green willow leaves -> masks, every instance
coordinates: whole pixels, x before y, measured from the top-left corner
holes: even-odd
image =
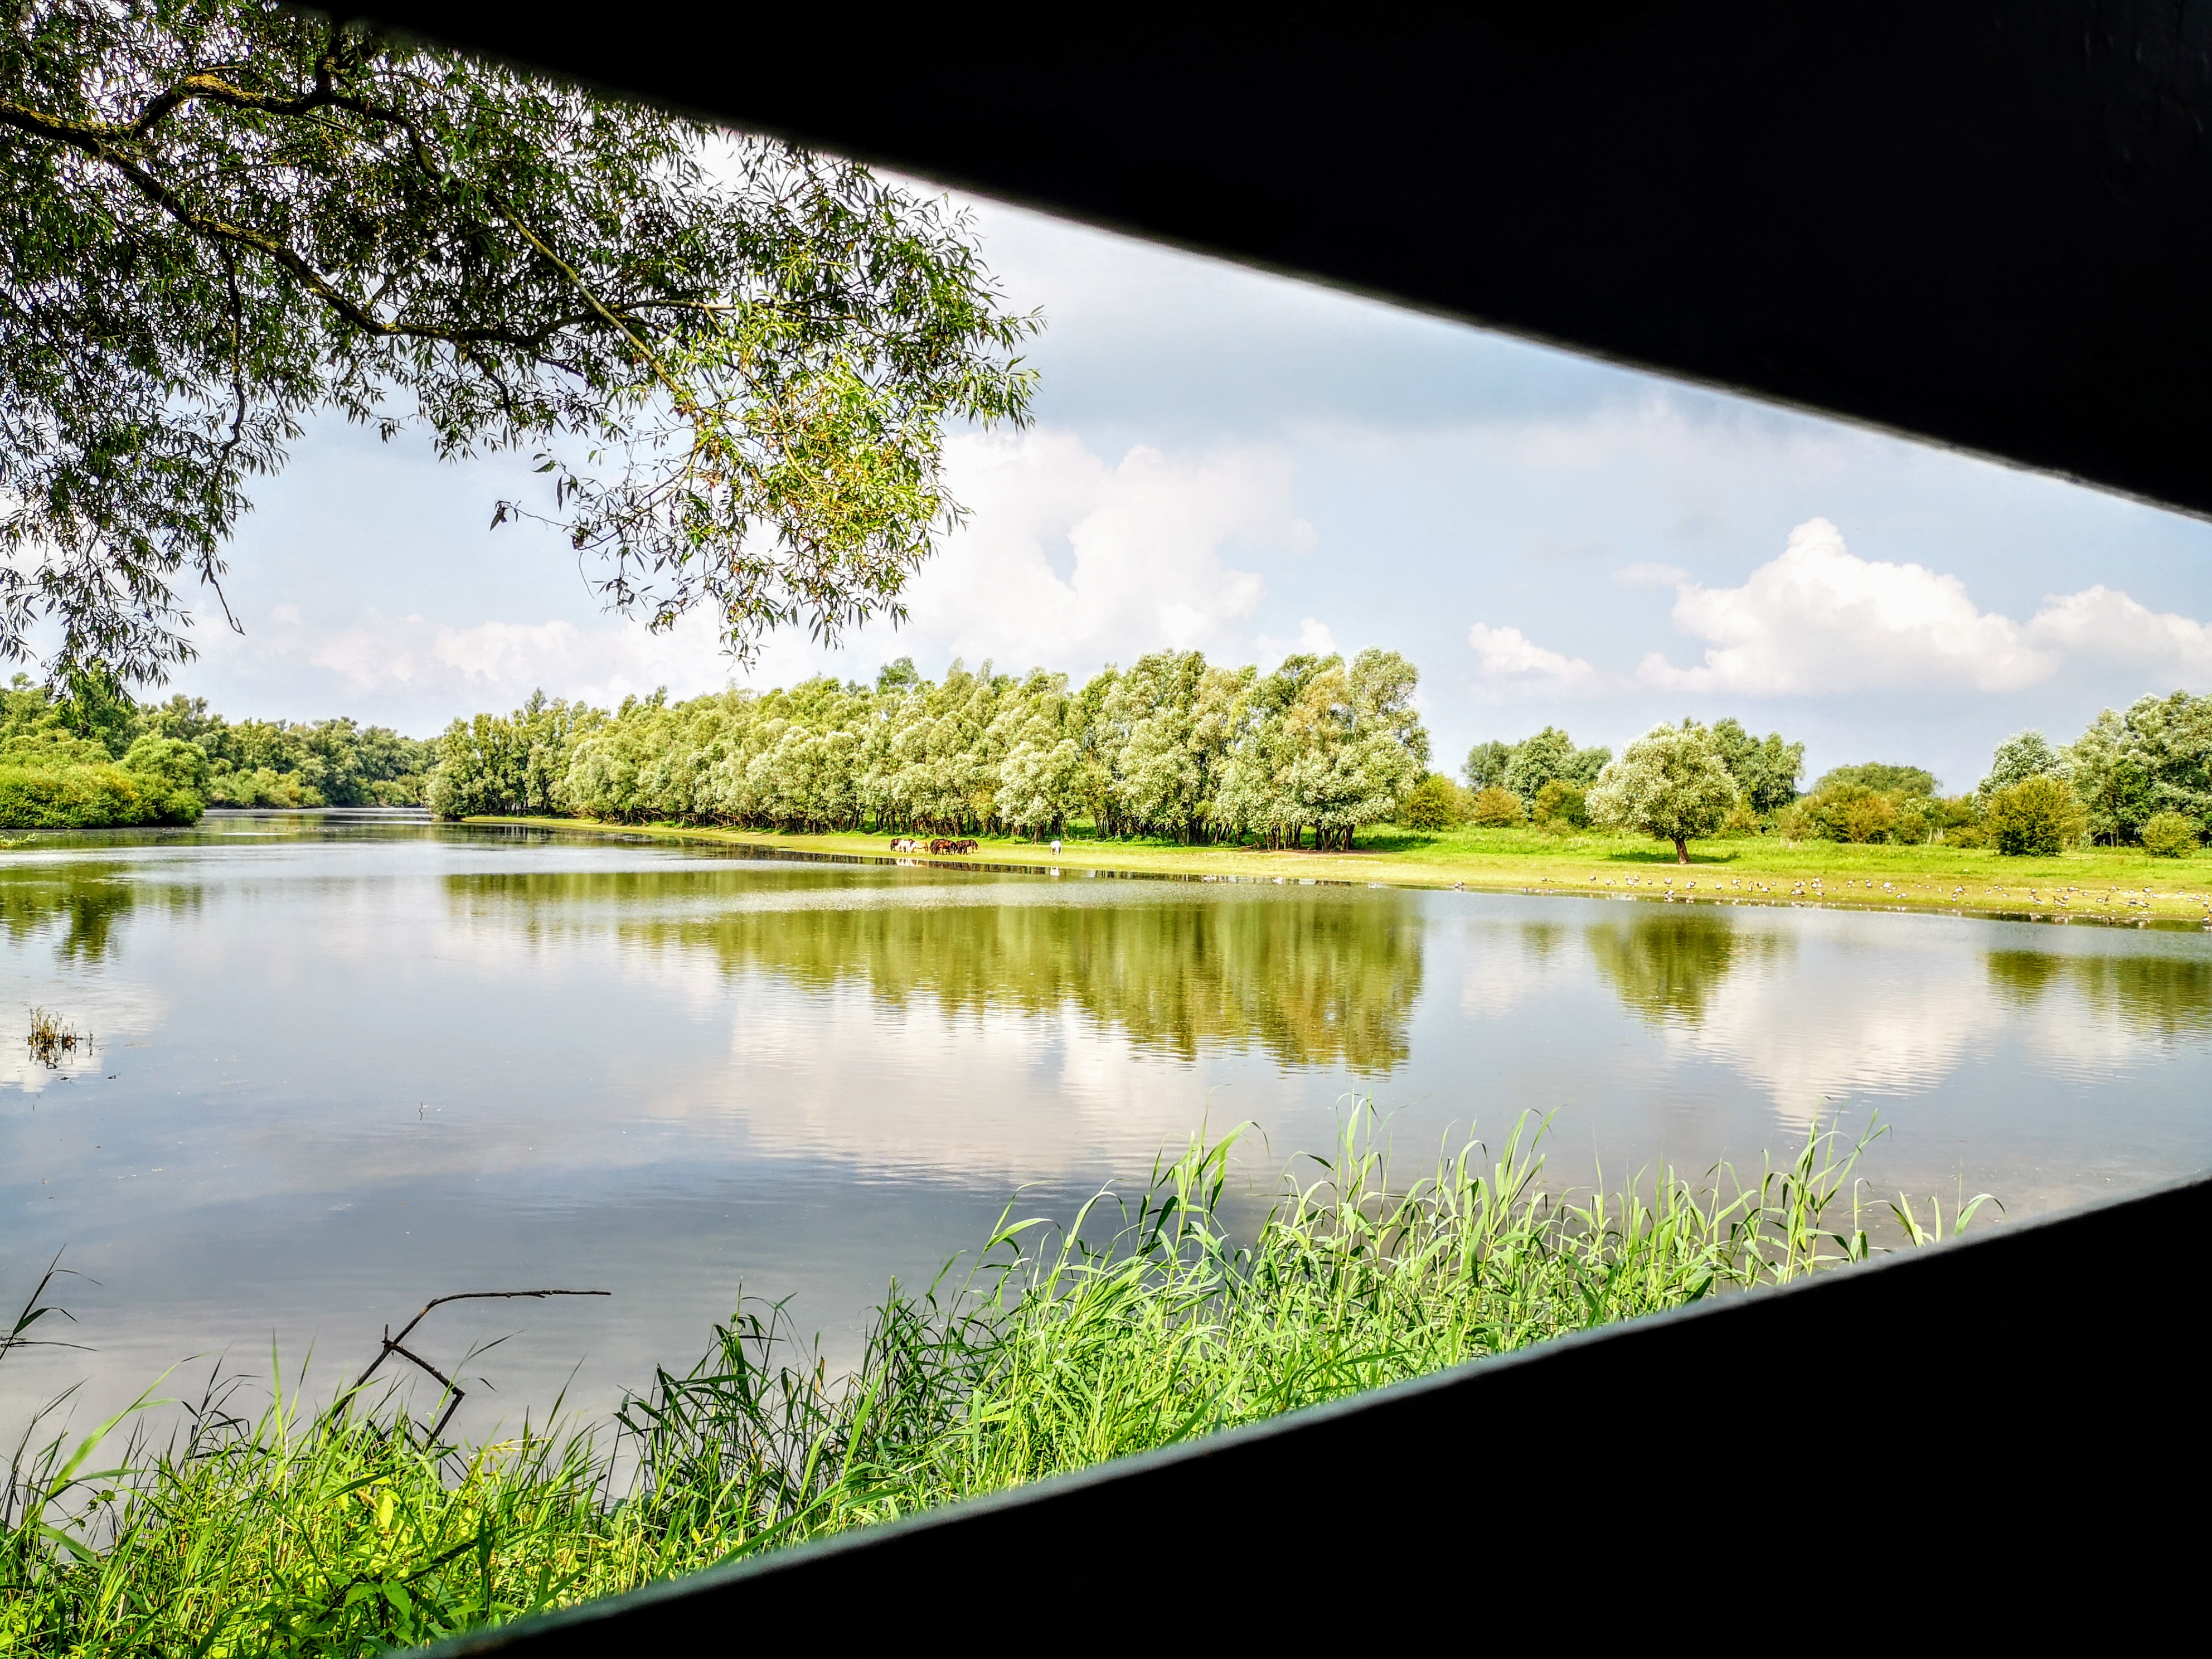
[[[1253,838],[1271,846],[1351,848],[1357,830],[1392,817],[1425,769],[1430,741],[1413,703],[1419,672],[1398,653],[1370,647],[1352,659],[1293,655],[1270,673],[1210,665],[1197,651],[1152,652],[1124,671],[1110,665],[1079,689],[1042,668],[1019,678],[953,663],[941,682],[925,682],[907,659],[885,667],[874,689],[823,678],[763,694],[739,689],[670,706],[662,692],[608,713],[537,696],[511,716],[479,715],[448,727],[424,786],[424,801],[444,817],[573,811],[617,822],[681,821],[811,831],[856,830],[872,818],[876,832],[1060,836],[1084,820],[1103,836],[1148,836],[1188,843]]]
[[[946,423],[1025,420],[1032,380],[1015,349],[1039,323],[1006,310],[963,217],[842,161],[700,125],[248,0],[3,0],[8,41],[0,71],[0,655],[27,657],[34,626],[58,623],[58,672],[93,662],[142,682],[192,654],[179,578],[218,586],[250,477],[277,471],[310,411],[331,407],[389,436],[419,423],[444,458],[520,447],[548,477],[544,499],[500,502],[493,521],[535,517],[561,526],[613,605],[664,628],[694,605],[714,605],[731,649],[747,659],[767,629],[802,622],[825,640],[875,614],[899,615],[902,582],[960,514],[940,477]]]

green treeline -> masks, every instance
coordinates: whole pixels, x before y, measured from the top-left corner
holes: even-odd
[[[233,724],[209,712],[205,700],[177,696],[154,708],[139,708],[98,681],[84,678],[59,695],[19,673],[0,695],[0,829],[76,829],[195,823],[209,805],[310,807],[327,805],[417,805],[432,746],[380,727],[361,728],[349,718],[308,723],[248,720]]]
[[[1349,848],[1358,828],[1394,818],[1427,763],[1430,740],[1413,706],[1419,672],[1398,653],[1369,649],[1353,659],[1294,655],[1272,672],[1211,666],[1197,651],[1152,653],[1125,671],[1110,666],[1077,690],[1065,675],[1038,669],[1021,677],[952,665],[940,682],[925,681],[905,658],[883,669],[872,688],[825,678],[765,693],[736,690],[671,706],[663,696],[629,700],[613,714],[536,696],[512,715],[455,722],[440,739],[426,799],[441,815],[573,812],[618,822],[681,822],[811,831],[872,828],[881,833],[1062,835],[1080,820],[1108,836],[1155,836],[1188,844],[1249,840],[1284,847]]]
[[[204,757],[143,725],[134,708],[99,682],[88,681],[61,698],[19,673],[0,695],[0,827],[59,829],[194,823],[206,805]]]
[[[1482,827],[1510,827],[1529,822],[1559,831],[1581,831],[1592,823],[1589,793],[1607,774],[1614,761],[1612,750],[1601,746],[1578,748],[1565,731],[1550,726],[1516,744],[1492,741],[1474,745],[1463,765],[1464,791],[1440,777],[1425,781],[1425,827],[1437,827],[1437,817],[1473,823]],[[1752,736],[1737,720],[1728,718],[1706,727],[1685,720],[1685,729],[1696,732],[1726,770],[1737,805],[1725,826],[1735,832],[1757,829],[1796,798],[1804,746],[1771,732],[1764,740]]]
[[[2178,692],[2141,698],[2124,714],[2106,708],[2071,745],[2055,745],[2039,731],[2019,733],[1997,745],[1988,773],[1971,792],[1944,798],[1937,778],[1923,768],[1876,762],[1835,767],[1800,793],[1804,745],[1773,733],[1756,739],[1735,720],[1682,724],[1723,768],[1735,805],[1711,822],[1711,834],[1776,834],[1785,839],[1995,848],[2002,853],[2049,854],[2085,841],[2142,847],[2160,856],[2187,854],[2212,827],[2212,697]],[[1578,749],[1565,732],[1549,727],[1515,744],[1495,740],[1475,745],[1463,766],[1464,789],[1435,775],[1416,786],[1407,821],[1418,828],[1439,829],[1456,821],[1502,828],[1530,822],[1560,830],[1580,830],[1591,821],[1586,798],[1613,763],[1608,749]]]
[[[207,759],[207,798],[211,805],[247,807],[418,805],[422,804],[423,775],[434,758],[434,744],[405,737],[388,727],[362,726],[348,716],[311,722],[250,720],[233,723],[209,711],[205,699],[189,699],[180,695],[143,713],[147,730],[191,744]]]

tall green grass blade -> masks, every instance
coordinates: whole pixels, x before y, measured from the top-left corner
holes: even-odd
[[[1351,1115],[1331,1152],[1307,1161],[1256,1228],[1240,1236],[1225,1212],[1235,1132],[1160,1158],[1142,1192],[1097,1194],[1060,1230],[1006,1208],[974,1257],[948,1264],[918,1296],[894,1284],[876,1311],[858,1367],[839,1378],[795,1334],[788,1304],[745,1301],[686,1372],[662,1369],[601,1428],[533,1425],[493,1445],[453,1446],[411,1420],[395,1394],[372,1403],[356,1390],[315,1413],[272,1364],[270,1404],[251,1421],[229,1409],[236,1386],[217,1379],[160,1449],[138,1438],[117,1468],[88,1473],[93,1448],[153,1406],[151,1391],[76,1445],[25,1432],[0,1512],[0,1651],[368,1654],[477,1627],[1203,1435],[1592,1326],[1795,1279],[1871,1254],[1853,1170],[1869,1140],[1816,1128],[1790,1161],[1741,1181],[1724,1164],[1696,1182],[1664,1170],[1613,1190],[1553,1193],[1544,1186],[1543,1120],[1521,1118],[1495,1154],[1470,1141],[1407,1185],[1395,1181],[1377,1117]],[[1984,1194],[1927,1221],[1902,1194],[1889,1206],[1912,1245],[1957,1235],[1991,1199]],[[1850,1224],[1830,1218],[1848,1189]]]

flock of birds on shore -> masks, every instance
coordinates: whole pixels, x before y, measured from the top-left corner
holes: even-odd
[[[2154,908],[2152,890],[2110,887],[2101,895],[2071,886],[2052,888],[2048,895],[2034,886],[2024,890],[2029,904],[2069,909],[2089,903],[2107,908]],[[1885,880],[1877,884],[1872,878],[1844,878],[1837,884],[1839,891],[1851,896],[1882,896],[1902,900],[1931,900],[1939,903],[1961,903],[1968,901],[1968,888],[1956,885],[1947,894],[1938,888],[1915,889]],[[1822,878],[1798,878],[1787,889],[1753,878],[1713,879],[1707,884],[1710,894],[1752,893],[1787,897],[1824,899],[1831,891]],[[1617,878],[1593,874],[1587,880],[1592,885],[1650,888],[1652,880],[1632,875]],[[1686,897],[1698,890],[1698,881],[1686,878],[1678,894],[1674,878],[1668,877],[1656,883],[1667,897]],[[2173,895],[2179,902],[2197,902],[2212,922],[2212,895]],[[2002,887],[1985,888],[1982,897],[2018,902],[2018,896]],[[1863,895],[1848,894],[1854,886],[1864,889]],[[1454,890],[1464,890],[1464,883],[1456,883]]]

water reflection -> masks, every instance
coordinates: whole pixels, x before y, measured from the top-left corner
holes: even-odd
[[[448,894],[459,914],[488,919],[496,911],[539,933],[590,926],[577,901],[594,901],[626,944],[709,956],[727,974],[765,973],[806,989],[865,987],[880,1005],[902,1012],[923,998],[952,1018],[1079,1011],[1099,1030],[1118,1032],[1139,1048],[1190,1060],[1206,1052],[1259,1052],[1284,1067],[1342,1066],[1358,1075],[1389,1073],[1410,1056],[1409,1023],[1423,985],[1422,912],[1411,895],[1386,891],[1206,894],[1111,890],[1095,897],[1046,884],[915,891],[891,881],[855,884],[852,873],[749,872],[741,889],[708,884],[683,915],[659,904],[623,915],[625,899],[649,896],[631,878],[490,873],[452,878]]]
[[[1066,1214],[1103,1179],[1136,1179],[1202,1124],[1251,1121],[1244,1167],[1260,1191],[1297,1152],[1328,1146],[1348,1095],[1372,1095],[1403,1157],[1547,1112],[1557,1178],[1789,1152],[1804,1123],[1881,1114],[1895,1127],[1860,1169],[1878,1191],[1994,1190],[2019,1217],[2203,1166],[2212,1152],[2212,938],[1832,911],[1647,905],[1464,893],[1177,884],[745,860],[724,854],[433,829],[289,830],[262,822],[201,839],[50,849],[0,867],[0,1261],[67,1260],[87,1275],[71,1307],[94,1357],[46,1350],[52,1372],[0,1369],[0,1412],[89,1376],[83,1411],[116,1410],[184,1353],[307,1350],[359,1364],[386,1319],[469,1285],[561,1283],[617,1291],[592,1310],[502,1310],[451,1335],[458,1351],[510,1332],[480,1428],[563,1390],[586,1410],[696,1343],[738,1288],[799,1297],[799,1316],[836,1336],[893,1274],[921,1281],[988,1231],[1017,1188],[1030,1214]],[[96,1062],[51,1073],[25,1055],[21,1011],[36,1003],[97,1034]]]
[[[2072,993],[2087,1013],[2119,1021],[2136,1036],[2169,1040],[2212,1033],[2212,959],[2162,953],[2090,954],[2007,950],[1987,953],[1988,981],[2002,1000],[2023,1012],[2052,1012],[2041,1006],[2057,988]]]
[[[1766,972],[1790,962],[1796,941],[1782,934],[1740,927],[1735,917],[1711,910],[1650,908],[1632,915],[1610,918],[1588,927],[1583,936],[1595,966],[1625,1007],[1654,1028],[1674,1024],[1703,1025],[1723,982],[1739,968],[1755,962]]]
[[[198,884],[149,883],[131,878],[131,867],[120,862],[51,863],[11,870],[0,884],[0,932],[12,945],[58,932],[54,948],[60,962],[71,964],[95,964],[107,958],[115,948],[117,925],[140,905],[151,902],[173,912],[197,909],[202,892]]]

